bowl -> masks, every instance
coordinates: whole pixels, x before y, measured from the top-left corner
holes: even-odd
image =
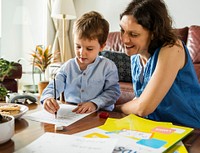
[[[9,115],[0,115],[0,144],[2,144],[6,142],[11,139],[14,134],[15,128],[15,118],[13,116]]]

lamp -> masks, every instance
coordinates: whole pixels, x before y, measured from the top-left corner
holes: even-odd
[[[60,19],[62,19],[63,33],[63,48],[61,54],[61,62],[64,62],[65,46],[66,41],[65,38],[66,38],[65,35],[65,20],[75,19],[76,17],[76,16],[73,0],[54,0],[54,4],[53,2],[51,17],[53,18]]]

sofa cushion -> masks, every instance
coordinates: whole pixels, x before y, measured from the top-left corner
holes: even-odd
[[[121,94],[115,105],[123,104],[127,102],[132,100],[135,96],[133,89],[133,87],[132,83],[126,82],[120,82],[119,81]]]
[[[187,27],[183,27],[185,28],[181,28],[175,29],[175,31],[180,39],[186,44],[187,43],[188,31],[189,28]]]
[[[109,59],[113,61],[116,65],[118,69],[119,81],[128,82],[132,82],[131,71],[130,57],[128,56],[124,53],[117,52],[113,51],[103,51],[99,54],[101,55],[108,58]]]
[[[188,33],[188,35],[187,46],[190,53],[190,55],[192,59],[193,63],[200,63],[200,26],[194,25],[192,26],[190,26]]]
[[[118,31],[114,32],[110,32],[107,39],[106,43],[105,50],[108,50],[118,52],[122,52],[124,53],[125,51],[124,46],[121,39],[121,33]]]
[[[198,79],[200,84],[200,63],[198,64],[194,64],[194,66]]]

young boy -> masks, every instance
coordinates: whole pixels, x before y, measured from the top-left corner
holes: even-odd
[[[71,59],[64,63],[59,71],[56,75],[55,82],[56,80],[56,95],[60,95],[60,93],[64,92],[65,101],[69,103],[74,103],[78,106],[72,111],[81,114],[84,113],[89,113],[101,109],[112,111],[114,107],[115,101],[119,98],[120,94],[120,90],[118,80],[118,71],[116,65],[110,60],[101,56],[98,56],[105,46],[107,38],[109,31],[109,24],[98,12],[92,11],[85,14],[78,19],[75,23],[73,28],[74,38],[75,58]],[[57,112],[59,106],[57,102],[54,98],[54,84],[52,80],[44,91],[41,97],[41,103],[43,103],[44,107],[48,112],[53,113]]]

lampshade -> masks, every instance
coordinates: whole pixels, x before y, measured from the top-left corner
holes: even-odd
[[[52,5],[52,10],[51,17],[59,19],[75,19],[76,17],[75,9],[74,5],[73,0],[54,0],[53,7]]]

